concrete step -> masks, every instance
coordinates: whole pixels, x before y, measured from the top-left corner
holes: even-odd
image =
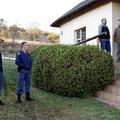
[[[120,62],[117,62],[114,64],[115,68],[115,73],[114,80],[120,80]]]
[[[112,92],[118,94],[120,94],[120,87],[117,83],[117,85],[110,85],[105,88],[105,91]]]
[[[114,103],[119,104],[120,104],[120,93],[113,92],[103,91],[99,91],[101,92],[97,92],[96,97],[97,95],[97,98],[102,100]]]
[[[114,80],[112,84],[107,86],[103,91],[100,91],[96,93],[96,99],[103,102],[118,108],[120,109],[120,62],[116,62],[115,65],[115,73]]]
[[[120,80],[120,73],[116,73],[114,79],[115,80]]]
[[[120,80],[114,80],[112,84],[113,86],[120,87]]]
[[[98,98],[94,98],[97,100],[104,103],[109,105],[118,109],[120,109],[120,104],[118,103],[116,103],[105,100]]]

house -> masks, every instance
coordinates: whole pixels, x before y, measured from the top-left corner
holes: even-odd
[[[110,43],[111,41],[112,49],[112,53],[114,57],[116,54],[116,44],[112,41],[114,31],[117,25],[117,20],[120,19],[120,0],[86,0],[80,3],[62,16],[56,20],[50,25],[53,27],[60,27],[61,32],[60,37],[60,43],[63,44],[74,44],[78,42],[78,41],[82,41],[88,38],[90,38],[98,34],[98,27],[101,23],[101,19],[103,18],[107,18],[108,24],[107,24],[110,30],[111,38]],[[86,44],[92,44],[97,45],[98,43],[96,39],[91,41],[90,41]]]

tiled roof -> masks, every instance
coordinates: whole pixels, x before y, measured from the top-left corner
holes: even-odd
[[[79,13],[79,14],[83,12],[83,11],[91,6],[93,6],[97,3],[108,1],[111,1],[109,0],[86,0],[82,2],[77,5],[69,11],[62,16],[56,20],[50,25],[53,27],[60,27],[60,25],[61,25],[67,21],[71,19],[76,15]]]

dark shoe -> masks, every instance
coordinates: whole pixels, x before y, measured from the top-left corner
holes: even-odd
[[[5,105],[1,100],[0,101],[0,105]]]
[[[17,97],[16,103],[22,103],[21,98],[21,96],[19,94]]]
[[[30,97],[30,93],[26,93],[26,98],[24,98],[28,101],[34,101],[34,99]]]

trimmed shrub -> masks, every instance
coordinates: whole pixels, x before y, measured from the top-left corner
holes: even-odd
[[[43,46],[34,51],[34,60],[32,72],[32,78],[35,86],[41,89],[47,90],[57,94],[68,96],[84,96],[87,94],[93,94],[97,91],[103,89],[104,87],[112,82],[114,74],[114,66],[112,56],[102,51],[98,48],[94,46],[75,46],[55,45],[52,45],[48,46]],[[35,58],[36,51],[38,53]]]

